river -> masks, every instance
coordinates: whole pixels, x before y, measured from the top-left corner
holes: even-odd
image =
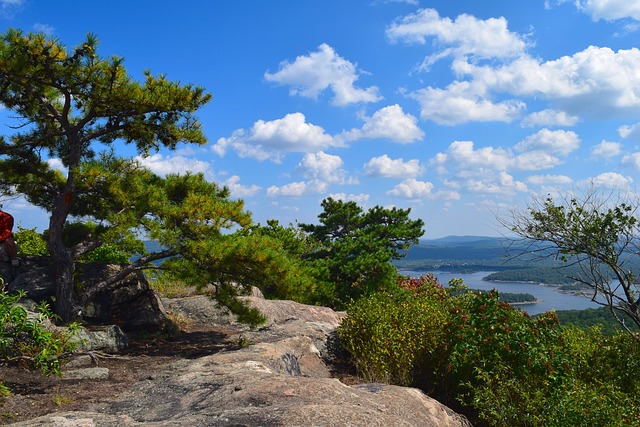
[[[534,295],[539,302],[534,304],[518,305],[517,306],[531,315],[533,315],[553,310],[580,310],[588,308],[595,308],[600,307],[588,298],[574,295],[561,293],[557,291],[555,287],[547,286],[543,286],[538,284],[515,282],[492,282],[481,280],[492,272],[485,271],[467,274],[435,271],[433,273],[443,285],[447,285],[450,279],[455,278],[463,279],[464,283],[470,288],[474,289],[487,290],[496,289],[501,292],[520,293],[526,293]],[[419,276],[425,272],[403,271],[402,274],[408,274],[412,276]]]

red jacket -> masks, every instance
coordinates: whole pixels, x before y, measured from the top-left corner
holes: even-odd
[[[8,213],[0,210],[0,242],[4,242],[8,238],[12,237],[12,231],[14,224],[14,218]]]

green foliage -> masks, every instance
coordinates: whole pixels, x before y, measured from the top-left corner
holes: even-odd
[[[515,218],[511,228],[516,234],[534,242],[542,242],[547,244],[546,252],[571,265],[578,265],[581,273],[571,278],[592,288],[595,294],[600,294],[602,302],[609,306],[613,315],[627,332],[640,343],[637,333],[640,329],[640,289],[637,278],[639,273],[637,255],[638,239],[640,235],[640,224],[636,215],[636,207],[629,203],[619,200],[612,204],[609,199],[592,191],[581,198],[575,197],[560,203],[550,198],[529,208],[527,214]],[[625,315],[632,319],[633,325],[622,321]]]
[[[323,212],[318,215],[320,225],[300,224],[300,228],[320,243],[321,247],[309,255],[309,259],[314,261],[317,271],[326,274],[319,280],[334,283],[335,289],[331,305],[341,309],[352,299],[356,299],[380,289],[392,289],[399,276],[397,269],[391,262],[404,256],[411,245],[418,243],[418,238],[423,235],[423,221],[409,219],[410,209],[384,208],[377,206],[365,212],[354,202],[345,202],[328,198],[322,201]]]
[[[615,335],[623,331],[623,329],[619,322],[611,315],[609,307],[600,307],[598,308],[589,308],[582,310],[560,310],[556,312],[561,325],[566,326],[573,326],[580,329],[589,329],[593,327],[597,327],[601,329],[602,334],[609,336]],[[627,319],[628,323],[632,319]]]
[[[379,292],[358,300],[349,306],[348,316],[337,330],[343,346],[354,356],[353,360],[360,374],[370,382],[385,382],[407,386],[415,384],[417,378],[430,377],[432,372],[440,369],[445,342],[445,326],[449,318],[446,302],[447,292],[433,276],[424,276],[418,279],[405,278],[399,283],[400,287],[395,293]]]
[[[251,228],[250,233],[256,237],[269,241],[270,245],[278,247],[280,253],[284,254],[289,268],[295,270],[292,280],[268,283],[260,287],[265,297],[279,299],[288,299],[307,304],[330,305],[333,300],[336,285],[327,279],[328,275],[326,267],[320,263],[310,260],[316,252],[322,249],[320,243],[298,228],[292,225],[285,227],[279,224],[277,220],[268,220],[266,226],[259,225]]]
[[[78,311],[72,290],[75,262],[84,255],[106,242],[126,251],[135,240],[136,226],[146,220],[136,197],[142,190],[131,185],[145,185],[140,176],[153,177],[137,170],[133,162],[115,157],[115,143],[134,145],[138,154],[146,155],[163,147],[174,149],[180,143],[204,144],[207,140],[194,113],[212,98],[203,88],[169,81],[164,75],[154,76],[148,71],[144,73],[142,82],[134,80],[123,66],[124,59],[118,57],[102,58],[97,53],[98,42],[96,36],[88,35],[85,41],[70,51],[60,42],[43,34],[25,34],[19,30],[11,29],[0,36],[0,102],[16,120],[15,132],[6,138],[0,138],[0,191],[7,195],[21,194],[30,202],[50,212],[48,248],[56,271],[56,311],[64,321],[70,321]],[[63,240],[63,229],[70,216],[94,221],[108,228],[104,233],[68,247]],[[59,159],[67,171],[66,176],[49,165],[49,158]]]
[[[570,278],[579,274],[579,268],[576,266],[565,268],[559,268],[559,265],[549,265],[544,267],[524,268],[504,270],[492,273],[483,278],[483,280],[492,281],[521,282],[538,283],[543,284],[554,285],[575,284],[577,280]]]
[[[43,235],[37,232],[35,228],[30,229],[24,228],[18,225],[17,230],[14,234],[14,237],[19,246],[20,253],[24,254],[42,256],[47,256],[49,253],[47,247],[47,243]]]
[[[640,361],[640,347],[627,333],[606,337],[598,329],[584,330],[560,327],[554,312],[533,318],[501,301],[497,292],[487,293],[469,292],[460,281],[452,281],[449,289],[444,289],[431,277],[412,282],[406,280],[395,293],[376,293],[361,299],[349,307],[348,316],[339,329],[341,341],[351,353],[358,368],[367,378],[420,387],[448,405],[463,404],[459,409],[471,417],[476,423],[494,426],[562,426],[573,425],[608,426],[633,426],[640,417],[640,379],[636,376]]]
[[[75,330],[73,324],[68,333],[62,333],[46,328],[44,322],[53,316],[47,305],[43,303],[38,307],[39,313],[38,317],[34,318],[27,317],[27,310],[15,304],[24,296],[24,291],[12,295],[0,290],[0,365],[11,364],[32,369],[37,369],[47,374],[53,373],[60,376],[60,357],[75,348],[75,344],[70,340]],[[8,390],[0,384],[0,394],[6,394]]]

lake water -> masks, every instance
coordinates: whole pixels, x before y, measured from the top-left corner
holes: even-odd
[[[526,293],[534,295],[539,302],[535,304],[517,305],[516,307],[520,308],[531,315],[533,315],[553,310],[580,310],[588,308],[597,308],[599,306],[591,301],[589,297],[583,297],[570,294],[566,294],[558,292],[555,287],[543,286],[536,284],[513,282],[491,282],[481,280],[492,272],[479,272],[467,274],[434,271],[433,273],[443,285],[447,285],[452,278],[458,278],[463,279],[464,283],[470,288],[491,291],[489,290],[496,289],[501,292],[520,293]],[[425,272],[402,271],[403,274],[409,274],[412,276],[419,276]]]

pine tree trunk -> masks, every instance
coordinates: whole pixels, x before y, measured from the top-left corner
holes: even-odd
[[[68,249],[61,247],[52,256],[54,268],[56,296],[54,311],[59,316],[62,323],[66,324],[77,319],[79,309],[76,304],[74,296],[74,281],[75,263],[70,254]]]
[[[53,266],[55,282],[55,303],[54,310],[55,314],[59,316],[62,323],[66,324],[77,319],[79,308],[76,303],[74,297],[74,284],[75,262],[71,250],[64,245],[62,238],[62,231],[68,215],[71,201],[71,191],[67,191],[64,196],[60,197],[54,209],[50,218],[49,229],[49,239],[48,244]]]

